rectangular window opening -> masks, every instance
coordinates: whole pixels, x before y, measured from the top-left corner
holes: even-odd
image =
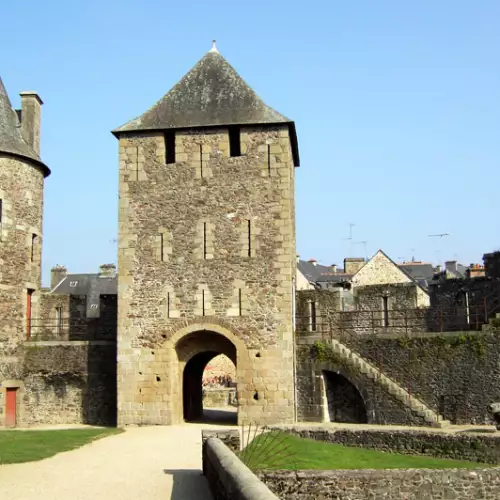
[[[252,255],[252,249],[251,240],[252,236],[251,231],[251,220],[248,220],[247,222],[248,242],[248,257],[251,257]]]
[[[207,233],[206,222],[204,222],[203,225],[203,257],[206,261],[207,255]]]
[[[238,291],[238,295],[239,311],[239,316],[242,316],[242,290],[241,287]]]
[[[35,251],[37,243],[37,236],[36,234],[32,234],[31,254],[31,262],[34,262],[35,260]]]
[[[205,316],[205,290],[202,290],[202,316]]]
[[[176,159],[175,144],[175,131],[169,130],[164,133],[165,144],[166,156],[166,163],[171,164],[175,163]]]
[[[233,157],[237,157],[241,156],[241,144],[240,127],[236,126],[230,126],[229,129],[229,134],[230,156]]]
[[[317,330],[317,326],[316,307],[316,302],[312,301],[310,303],[310,330],[314,332]]]
[[[63,311],[62,307],[56,307],[56,330],[57,334],[61,334],[62,333],[63,321],[62,311]]]
[[[383,327],[388,327],[389,325],[389,315],[388,302],[388,298],[389,297],[385,296],[383,298]]]
[[[168,292],[167,295],[167,317],[170,318],[170,292]]]
[[[164,234],[162,233],[160,233],[160,259],[163,263],[164,259]]]

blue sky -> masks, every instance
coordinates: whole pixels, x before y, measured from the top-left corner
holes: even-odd
[[[267,103],[296,121],[302,162],[296,176],[297,216],[297,250],[302,258],[316,258],[323,264],[341,263],[345,256],[371,255],[380,247],[394,259],[457,259],[466,264],[480,261],[483,253],[500,248],[496,201],[499,195],[500,123],[499,1],[450,0],[407,2],[383,0],[293,2],[283,0],[243,2],[221,0],[184,2],[117,0],[90,0],[75,2],[25,0],[2,2],[2,31],[0,35],[0,72],[15,107],[19,105],[18,91],[35,89],[43,99],[42,157],[54,173],[46,180],[43,271],[45,284],[52,264],[65,264],[71,272],[94,272],[101,263],[116,262],[118,143],[109,131],[148,109],[202,57],[216,37],[219,50]],[[347,240],[350,223],[354,223],[352,242]],[[442,241],[429,235],[450,232]]]

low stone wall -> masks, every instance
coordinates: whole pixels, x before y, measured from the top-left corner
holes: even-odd
[[[236,395],[236,388],[224,388],[222,387],[218,388],[204,387],[203,390],[203,406],[206,408],[219,408],[229,406],[237,406]]]
[[[274,493],[284,500],[314,500],[321,499],[364,500],[368,498],[374,499],[395,500],[451,499],[456,500],[478,498],[485,500],[497,500],[500,495],[500,468],[488,469],[454,469],[432,470],[427,469],[389,470],[347,470],[325,471],[262,471],[258,475]]]
[[[203,468],[204,474],[208,481],[214,498],[218,500],[278,500],[277,496],[271,492],[269,488],[243,464],[239,458],[219,439],[215,437],[210,437],[203,442]]]
[[[381,451],[413,455],[421,455],[494,464],[500,464],[500,433],[488,434],[458,433],[452,434],[439,432],[415,430],[365,429],[334,429],[322,427],[304,427],[272,426],[273,429],[279,429],[304,438],[308,438],[331,443],[374,449]]]
[[[240,431],[237,429],[232,429],[230,430],[202,430],[202,442],[203,444],[210,438],[216,437],[226,445],[230,450],[234,452],[238,452],[241,448]]]

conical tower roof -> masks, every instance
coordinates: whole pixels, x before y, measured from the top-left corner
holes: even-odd
[[[294,122],[267,105],[262,100],[218,51],[215,46],[160,100],[150,109],[141,115],[112,131],[115,136],[128,132],[237,125],[289,124],[290,132],[296,165],[298,165],[298,152]]]
[[[27,159],[43,168],[45,177],[50,174],[49,168],[42,162],[40,158],[35,152],[24,140],[21,133],[21,126],[16,112],[12,107],[11,102],[4,85],[0,77],[0,152],[6,153]]]

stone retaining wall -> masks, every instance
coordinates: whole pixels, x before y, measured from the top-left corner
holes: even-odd
[[[276,500],[279,498],[270,491],[268,487],[244,465],[241,461],[221,440],[215,437],[210,437],[203,442],[203,468],[204,474],[208,481],[214,498],[218,500]]]
[[[281,498],[289,500],[314,500],[321,499],[364,500],[368,498],[376,499],[393,500],[451,499],[456,500],[478,498],[485,500],[495,500],[499,498],[500,484],[500,468],[489,469],[454,469],[432,470],[426,469],[360,470],[310,471],[263,471],[258,474],[270,489]]]
[[[116,425],[116,343],[107,341],[45,341],[41,342],[26,342],[21,355],[14,365],[15,371],[5,359],[0,359],[0,394],[5,379],[18,379],[20,386],[17,425],[21,427],[40,424],[65,424],[82,423],[96,425]],[[4,420],[4,399],[0,397],[0,427]]]
[[[496,464],[500,464],[500,433],[486,434],[467,433],[451,434],[439,432],[416,430],[366,429],[334,429],[322,427],[303,427],[273,426],[272,429],[279,429],[298,436],[341,445],[375,449],[381,451],[413,455],[423,455],[443,458]]]
[[[236,395],[236,388],[203,388],[203,406],[206,408],[219,408],[229,406],[237,406]]]

